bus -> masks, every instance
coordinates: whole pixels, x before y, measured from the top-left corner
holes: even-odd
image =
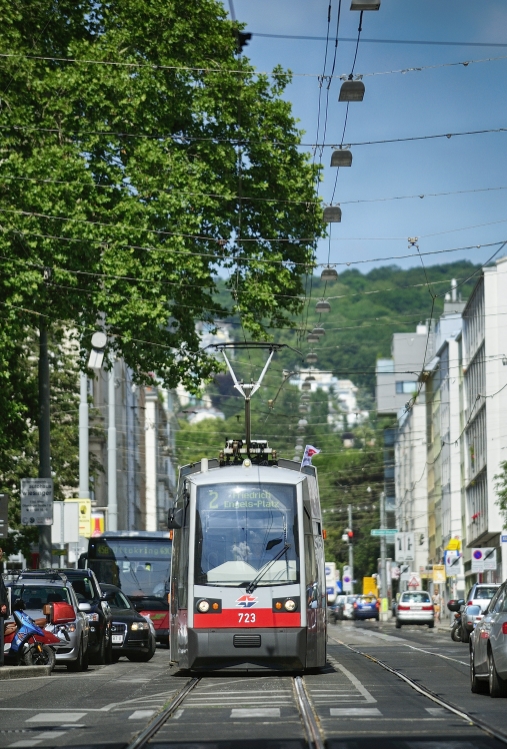
[[[99,582],[116,585],[124,592],[138,611],[145,616],[149,616],[155,628],[157,641],[167,646],[169,642],[169,599],[172,549],[172,532],[124,531],[110,531],[89,539],[88,552],[80,556],[79,567],[87,567],[93,570]]]
[[[226,451],[234,454],[234,459],[206,459],[181,468],[177,500],[168,517],[168,527],[174,529],[174,552],[171,587],[170,636],[171,662],[180,668],[201,671],[219,669],[301,671],[324,667],[326,662],[326,588],[322,523],[316,469],[293,461],[272,458],[265,441],[259,446],[259,440],[249,451],[250,456],[257,450],[257,462],[241,454],[234,445],[227,443]]]

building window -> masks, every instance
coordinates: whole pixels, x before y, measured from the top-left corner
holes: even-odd
[[[417,388],[417,383],[414,381],[396,381],[396,394],[411,394],[415,392]]]

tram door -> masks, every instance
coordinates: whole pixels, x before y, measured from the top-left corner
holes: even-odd
[[[306,664],[307,668],[317,667],[325,665],[326,651],[326,618],[325,599],[324,554],[320,517],[316,519],[312,507],[315,503],[310,501],[308,486],[308,479],[303,482],[304,545],[307,628],[307,660]]]

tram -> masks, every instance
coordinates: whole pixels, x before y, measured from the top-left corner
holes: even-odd
[[[326,593],[323,534],[316,468],[277,457],[265,440],[246,440],[228,440],[218,459],[205,459],[181,468],[176,505],[169,512],[168,527],[174,529],[170,603],[170,638],[172,663],[182,669],[205,671],[218,669],[300,671],[323,667],[326,662]]]

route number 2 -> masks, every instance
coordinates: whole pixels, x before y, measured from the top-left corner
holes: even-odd
[[[256,619],[256,617],[255,613],[238,613],[239,623],[255,623]]]

